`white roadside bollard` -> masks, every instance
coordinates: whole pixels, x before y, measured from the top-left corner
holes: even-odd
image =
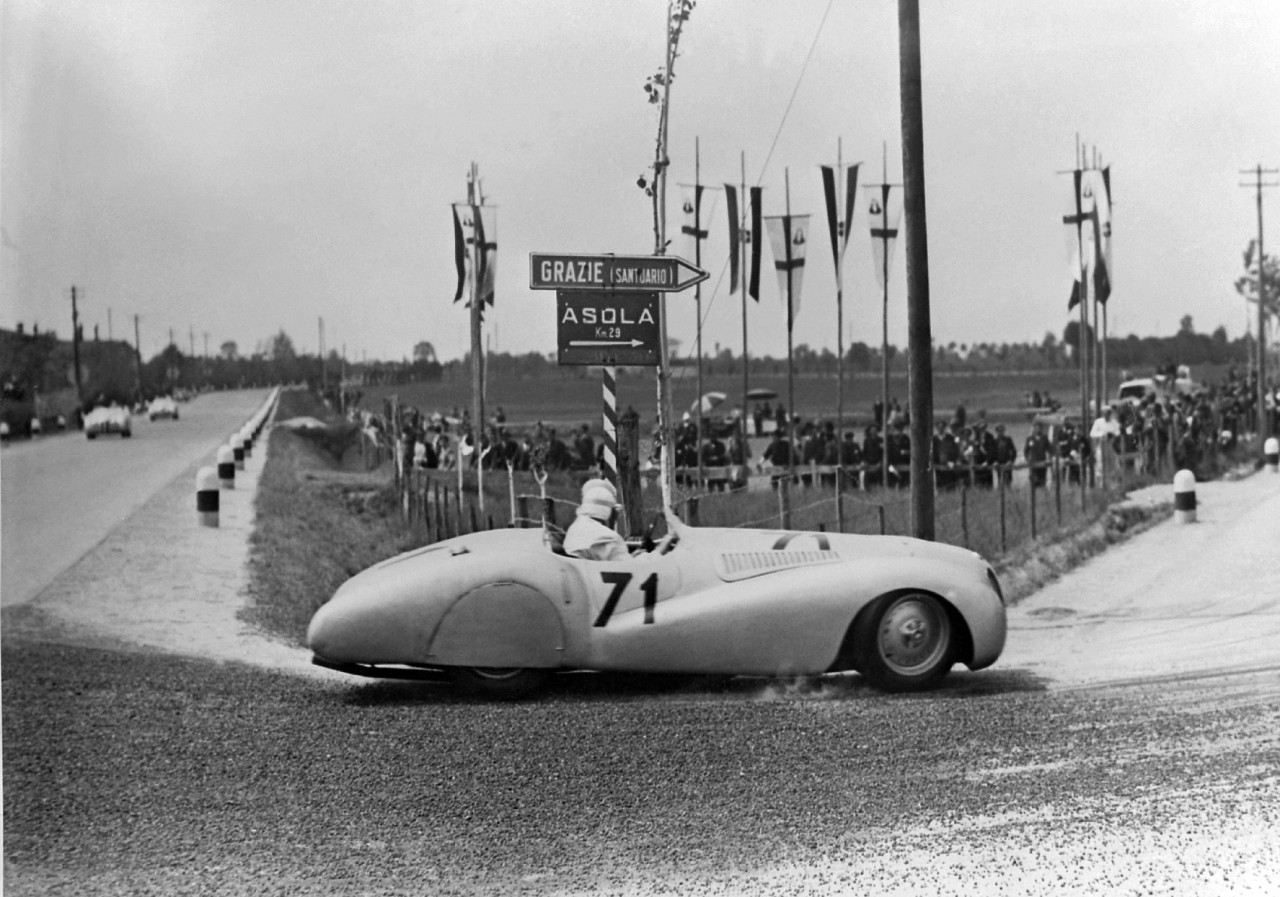
[[[1196,521],[1196,510],[1195,477],[1192,471],[1184,469],[1176,473],[1173,479],[1175,518],[1179,523],[1191,523]]]
[[[231,435],[227,444],[232,448],[235,467],[236,471],[242,471],[245,469],[244,460],[244,448],[242,436],[238,432]]]
[[[196,506],[199,523],[204,526],[217,528],[219,524],[220,498],[219,490],[220,486],[218,474],[213,466],[204,466],[198,470],[196,478]]]
[[[30,424],[30,428],[31,436],[33,437],[41,435],[42,431],[42,425],[39,417],[33,417]]]
[[[221,489],[231,490],[235,488],[235,472],[236,468],[233,449],[229,446],[223,446],[218,449],[216,457],[217,471]]]
[[[1264,444],[1264,454],[1266,463],[1270,471],[1274,473],[1280,471],[1280,440],[1275,437],[1269,437]]]
[[[246,460],[252,456],[252,452],[253,440],[251,431],[247,425],[240,432],[240,438],[242,442],[244,457]]]

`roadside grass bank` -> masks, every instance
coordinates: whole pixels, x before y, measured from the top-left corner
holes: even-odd
[[[312,416],[331,424],[328,429],[305,431],[276,426],[271,429],[268,458],[259,481],[256,499],[256,525],[250,540],[249,602],[242,614],[242,619],[292,643],[303,643],[310,616],[347,578],[376,563],[421,544],[398,523],[394,488],[389,485],[387,471],[345,470],[341,456],[357,436],[354,428],[333,417],[310,391],[286,390],[281,392],[277,422],[297,416]]]

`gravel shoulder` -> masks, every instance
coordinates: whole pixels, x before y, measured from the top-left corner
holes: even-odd
[[[88,553],[58,577],[30,603],[3,610],[4,639],[23,639],[89,647],[141,648],[225,662],[232,661],[285,670],[314,677],[337,679],[340,675],[311,665],[306,649],[268,637],[238,618],[247,601],[249,540],[254,524],[254,495],[265,458],[266,430],[242,469],[237,471],[234,489],[220,491],[219,528],[200,526],[195,508],[194,483],[198,468],[207,461],[195,464],[155,494]]]

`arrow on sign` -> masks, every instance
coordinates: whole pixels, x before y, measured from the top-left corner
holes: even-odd
[[[644,341],[637,339],[613,341],[605,340],[572,340],[567,343],[571,346],[626,346],[634,348],[645,345]]]

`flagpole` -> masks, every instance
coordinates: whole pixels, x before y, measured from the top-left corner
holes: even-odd
[[[836,457],[837,469],[841,466],[843,423],[844,388],[843,367],[844,362],[843,313],[842,253],[838,249],[836,257],[837,355],[837,365],[836,440]],[[843,183],[842,138],[838,137],[837,144],[837,162],[834,181],[838,211],[840,198],[844,191],[839,190]],[[843,533],[843,506],[840,496],[842,485],[842,475],[838,472],[835,477],[837,530]],[[837,239],[842,241],[838,246],[843,247],[843,233],[837,233]],[[847,234],[850,222],[845,221],[842,230]]]
[[[788,355],[788,438],[790,445],[788,454],[789,460],[788,478],[789,483],[794,481],[795,456],[796,452],[795,429],[795,418],[793,344],[792,281],[792,267],[788,262],[786,270],[787,351]],[[784,172],[786,197],[785,198],[786,213],[784,235],[788,242],[787,258],[790,258],[790,237],[791,217],[789,187],[789,167]]]
[[[742,328],[743,350],[742,356],[743,372],[743,398],[742,402],[743,416],[742,422],[744,445],[747,437],[746,419],[749,406],[748,394],[749,390],[748,321],[747,315],[748,285],[749,274],[746,268],[748,257],[742,236],[746,231],[746,212],[748,200],[745,181],[745,151],[740,151],[740,167],[742,207],[740,211],[741,224],[737,246],[733,247],[731,251],[741,254],[742,263],[740,267],[742,310]]]
[[[481,457],[484,406],[483,389],[482,301],[483,286],[480,282],[480,270],[486,248],[473,239],[472,246],[473,258],[470,296],[471,304],[471,337],[473,408],[472,435],[476,463],[477,501],[480,514],[484,513],[483,479]],[[473,207],[473,215],[480,216],[479,208],[483,203],[483,196],[479,187],[478,166],[472,161],[467,184],[468,201]],[[480,233],[481,229],[477,228],[472,233]],[[461,455],[459,461],[461,467]]]
[[[699,492],[704,489],[704,477],[702,452],[704,428],[703,401],[703,364],[701,280],[695,286],[696,336],[696,350],[697,354],[696,371],[696,410],[697,414],[696,429],[697,479]],[[700,138],[695,135],[694,225],[695,266],[701,268],[700,173]]]
[[[1102,413],[1101,409],[1104,401],[1102,378],[1100,335],[1100,304],[1096,285],[1092,284],[1090,292],[1093,311],[1093,339],[1092,346],[1094,409],[1094,418],[1100,417]],[[1093,200],[1095,221],[1093,256],[1091,267],[1092,272],[1096,274],[1102,249],[1101,242],[1101,235],[1096,226],[1098,197],[1095,184]],[[1097,171],[1097,151],[1096,145],[1091,148],[1090,172]],[[1100,457],[1096,463],[1102,463]]]
[[[1077,230],[1079,272],[1081,288],[1080,301],[1080,329],[1078,341],[1081,382],[1081,428],[1090,426],[1088,415],[1090,401],[1089,389],[1088,314],[1089,294],[1087,272],[1083,247],[1083,220],[1077,220]],[[1073,181],[1075,187],[1077,219],[1081,218],[1083,212],[1081,200],[1082,179],[1083,175],[1081,159],[1082,150],[1077,133],[1076,142],[1076,164]]]
[[[882,468],[885,473],[881,486],[888,487],[888,464],[887,459],[889,411],[889,376],[887,311],[888,299],[888,259],[889,255],[888,242],[888,201],[891,188],[887,180],[887,140],[882,145],[882,219],[884,234],[882,238],[882,399],[881,433],[882,445],[885,452]]]

